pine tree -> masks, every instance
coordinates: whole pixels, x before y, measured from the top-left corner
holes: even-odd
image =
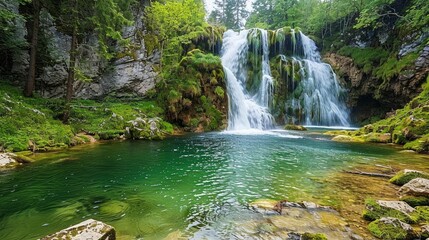
[[[238,29],[243,27],[244,19],[248,17],[248,12],[246,9],[246,0],[215,0],[215,10],[210,14],[209,21],[212,23],[220,24],[230,29]]]

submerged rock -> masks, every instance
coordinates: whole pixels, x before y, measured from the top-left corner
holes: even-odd
[[[116,234],[115,229],[111,226],[99,221],[92,219],[88,219],[88,220],[60,231],[54,234],[47,236],[41,239],[44,240],[79,240],[83,239],[100,240],[112,240],[116,239]]]
[[[396,218],[389,217],[385,217],[378,220],[371,222],[368,226],[369,231],[376,237],[381,239],[402,240],[410,240],[418,238],[418,234],[414,230],[409,224],[403,222]]]
[[[270,236],[266,239],[273,239],[273,236],[279,236],[279,239],[352,239],[353,234],[348,227],[348,223],[339,215],[339,213],[329,207],[319,205],[312,202],[306,202],[298,203],[294,202],[266,200],[254,201],[251,205],[258,213],[268,213],[265,218],[270,225]],[[277,214],[268,214],[273,212]],[[260,232],[260,226],[258,231],[255,232]],[[264,231],[265,235],[267,231]]]
[[[402,186],[399,190],[399,194],[403,196],[405,195],[412,196],[418,196],[429,197],[429,179],[419,178],[415,178],[406,184]]]
[[[413,179],[418,178],[424,178],[429,179],[429,174],[427,174],[423,172],[415,170],[404,169],[396,174],[396,175],[389,180],[389,182],[393,183],[393,184],[401,186],[407,183]]]

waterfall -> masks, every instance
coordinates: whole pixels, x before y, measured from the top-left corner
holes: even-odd
[[[227,90],[229,101],[228,130],[257,129],[271,129],[277,124],[291,123],[296,124],[334,126],[349,126],[349,114],[344,102],[344,89],[340,86],[330,65],[323,63],[314,41],[301,32],[288,28],[283,28],[275,31],[270,31],[258,29],[243,30],[239,32],[228,30],[224,35],[221,57],[227,82]]]

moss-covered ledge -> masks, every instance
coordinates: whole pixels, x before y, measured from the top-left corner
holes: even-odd
[[[334,136],[333,140],[339,141],[356,142],[393,143],[403,145],[404,149],[412,150],[421,153],[429,153],[429,75],[426,80],[426,84],[423,85],[423,91],[403,108],[397,110],[392,116],[377,122],[365,126],[355,131],[347,131],[343,130],[339,131],[329,131],[324,134]]]

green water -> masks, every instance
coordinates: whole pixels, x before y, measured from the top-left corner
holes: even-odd
[[[355,164],[363,164],[386,159],[397,161],[408,160],[398,156],[398,151],[388,146],[335,143],[317,134],[278,132],[261,135],[241,135],[213,133],[174,137],[161,141],[127,141],[84,146],[51,156],[32,164],[13,170],[0,172],[0,239],[36,239],[90,218],[103,221],[114,226],[120,239],[163,239],[168,233],[180,230],[186,237],[203,238],[218,238],[228,236],[231,227],[227,224],[221,224],[226,218],[233,222],[235,218],[256,217],[246,206],[248,202],[262,198],[323,201],[327,203],[338,204],[333,196],[328,196],[330,186],[319,181],[328,175]],[[416,159],[416,164],[427,159]]]

